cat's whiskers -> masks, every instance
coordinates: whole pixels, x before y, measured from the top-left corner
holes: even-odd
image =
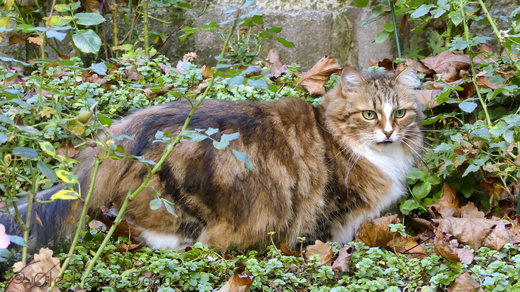
[[[422,162],[422,158],[420,154],[409,144],[404,140],[406,139],[403,139],[402,142],[411,150],[417,155],[417,158],[421,159]],[[408,141],[410,141],[409,139]]]
[[[424,151],[430,150],[428,149],[430,148],[423,146],[425,145],[423,145],[412,139],[409,139],[411,138],[405,136],[405,137],[402,138],[405,139],[409,142],[414,144],[417,147]],[[432,146],[428,144],[427,146]]]

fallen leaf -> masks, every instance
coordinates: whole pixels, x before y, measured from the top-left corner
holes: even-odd
[[[119,247],[114,250],[116,252],[124,253],[130,251],[138,249],[142,247],[144,245],[141,243],[129,243],[131,244],[122,243]]]
[[[453,238],[448,234],[444,233],[437,229],[434,240],[434,246],[437,253],[448,260],[456,263],[461,262],[469,265],[473,261],[474,255],[472,250],[464,248],[460,248],[457,240]]]
[[[320,264],[325,265],[331,265],[333,253],[332,252],[332,248],[328,245],[319,240],[316,240],[314,245],[309,245],[306,250],[305,257],[309,258],[316,255],[320,258],[319,259]]]
[[[490,78],[486,76],[477,76],[476,80],[479,87],[485,88],[489,88],[494,90],[502,87],[502,84],[494,82],[492,82]]]
[[[16,33],[9,36],[9,44],[16,44],[23,43],[27,40],[27,36],[19,33]]]
[[[473,202],[469,202],[464,206],[460,208],[460,214],[459,214],[461,218],[485,218],[485,213],[477,209]]]
[[[216,291],[221,292],[247,292],[252,284],[255,276],[251,276],[239,274],[234,274],[221,288]]]
[[[318,61],[310,70],[305,73],[301,80],[298,84],[305,89],[311,94],[321,95],[325,94],[325,90],[324,85],[332,74],[337,72],[341,70],[341,67],[335,58],[329,56],[325,56]]]
[[[492,232],[485,238],[482,245],[495,250],[500,250],[507,243],[511,243],[512,239],[510,235],[507,230],[507,226],[511,228],[511,223],[506,223],[502,221],[498,221],[496,225],[492,227]]]
[[[470,67],[470,61],[468,55],[463,55],[450,51],[444,51],[439,54],[440,55],[428,57],[422,60],[422,63],[428,68],[434,71],[441,76],[443,80],[448,82],[458,80],[458,72],[463,69],[466,69]]]
[[[426,257],[428,254],[426,250],[423,245],[418,242],[416,237],[413,237],[408,235],[404,237],[399,235],[392,240],[387,243],[387,248],[398,253],[408,254],[414,257]]]
[[[284,255],[289,256],[301,257],[302,255],[300,253],[293,250],[287,245],[287,244],[283,243],[280,245],[280,249]]]
[[[35,254],[33,259],[29,264],[25,265],[21,262],[18,262],[13,265],[13,270],[15,273],[16,278],[12,280],[6,290],[6,292],[31,291],[38,292],[49,291],[48,286],[60,273],[60,262],[58,258],[53,257],[53,250],[46,248],[41,248],[38,254]],[[51,291],[59,291],[59,289],[55,288]]]
[[[517,219],[517,222],[513,222],[512,224],[513,224],[512,228],[509,231],[510,236],[511,234],[512,243],[515,244],[520,244],[520,215]]]
[[[488,243],[490,248],[494,248],[500,246],[500,248],[506,243],[511,241],[509,235],[505,229],[505,226],[500,226],[504,224],[501,220],[494,220],[482,218],[452,218],[436,219],[431,220],[438,224],[437,229],[443,232],[451,234],[461,243],[469,245],[475,250]],[[501,242],[505,242],[502,245]]]
[[[31,43],[38,45],[40,47],[42,46],[43,40],[43,35],[39,35],[36,37],[28,37],[27,40]]]
[[[456,194],[455,190],[446,183],[443,184],[442,191],[442,197],[438,201],[433,204],[429,205],[428,208],[433,218],[437,218],[439,217],[446,218],[455,216],[458,217],[459,209],[458,211],[459,203]]]
[[[272,47],[269,51],[267,58],[270,64],[269,68],[270,72],[274,78],[278,78],[279,77],[287,71],[287,66],[282,63],[280,59],[280,56],[277,50],[273,48]]]
[[[75,155],[79,153],[79,151],[78,149],[74,147],[74,145],[69,142],[62,142],[61,146],[57,149],[56,154],[62,156],[69,158],[71,158],[75,156]]]
[[[201,74],[204,80],[205,79],[212,78],[213,76],[213,67],[209,66],[203,65],[201,69],[202,70]]]
[[[360,241],[371,247],[382,247],[386,245],[395,235],[390,230],[389,224],[396,224],[400,222],[396,214],[391,216],[382,217],[372,220],[367,220],[361,224],[355,238],[356,241]]]
[[[413,69],[415,73],[416,72],[420,74],[424,74],[427,75],[432,74],[435,72],[434,71],[426,67],[421,61],[415,60],[408,58],[406,58],[404,64],[400,64],[398,65],[396,71],[401,71],[409,67]]]
[[[82,0],[84,8],[88,12],[96,12],[100,13],[102,12],[103,2],[104,1],[92,0],[84,0],[83,2]]]
[[[91,220],[88,225],[91,230],[95,230],[97,232],[103,232],[103,233],[107,231],[107,229],[106,225],[102,222],[98,220]]]
[[[469,273],[465,272],[457,277],[453,285],[447,289],[450,292],[475,292],[480,290],[480,284],[471,277]]]
[[[415,90],[415,94],[416,93],[419,100],[423,104],[427,105],[427,109],[432,109],[438,105],[436,101],[437,96],[443,91],[439,89],[430,89],[426,90],[422,89],[424,90]]]
[[[338,256],[332,265],[332,269],[335,271],[343,273],[348,273],[350,268],[351,257],[352,257],[354,251],[354,247],[352,246],[348,246],[350,247],[345,247],[340,249],[338,253]]]

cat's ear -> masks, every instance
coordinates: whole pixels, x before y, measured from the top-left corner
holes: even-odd
[[[409,67],[395,75],[394,79],[400,84],[408,88],[414,89],[419,87],[420,86],[420,82],[413,69]]]
[[[366,84],[366,81],[361,73],[360,73],[355,69],[351,67],[346,67],[342,70],[341,77],[341,85],[343,93],[344,94],[349,93],[347,92],[357,91]]]

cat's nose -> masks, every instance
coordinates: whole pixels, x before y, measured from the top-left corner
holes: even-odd
[[[391,134],[392,136],[393,130],[388,131],[384,130],[383,133],[387,136],[385,137],[390,138]]]

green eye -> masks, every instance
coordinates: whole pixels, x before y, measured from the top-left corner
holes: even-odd
[[[400,110],[396,110],[394,113],[394,117],[397,118],[401,118],[406,114],[406,110],[404,109],[398,109]]]
[[[368,110],[366,110],[362,112],[362,116],[366,119],[368,120],[372,120],[376,118],[376,113],[374,111]]]

